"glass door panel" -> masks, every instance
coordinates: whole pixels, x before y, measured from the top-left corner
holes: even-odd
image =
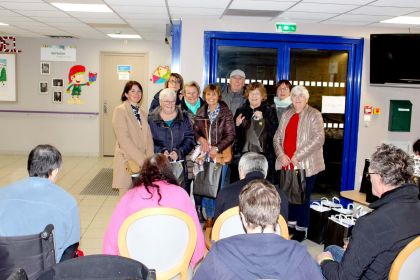
[[[346,97],[347,91],[348,67],[349,54],[347,50],[330,50],[298,48],[290,48],[290,65],[289,78],[293,85],[304,85],[308,90],[310,94],[309,105],[319,110],[322,114],[324,120],[325,130],[324,159],[325,160],[326,170],[318,175],[314,191],[322,194],[338,196],[341,188],[344,139],[344,135],[345,111],[333,113],[322,109],[323,101],[323,97],[335,98]]]

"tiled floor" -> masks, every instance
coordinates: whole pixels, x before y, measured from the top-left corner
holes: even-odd
[[[77,200],[80,208],[81,230],[81,248],[87,255],[101,253],[103,235],[113,210],[118,201],[118,196],[96,196],[78,195],[84,188],[95,176],[102,168],[112,168],[112,158],[106,157],[102,158],[92,157],[73,157],[63,156],[63,166],[56,183],[74,196]],[[27,156],[19,155],[0,155],[0,187],[23,178],[27,176],[26,166]],[[310,254],[314,257],[322,251],[322,246],[307,240],[302,243],[307,246]]]

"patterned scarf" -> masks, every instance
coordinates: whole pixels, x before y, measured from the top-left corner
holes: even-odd
[[[212,112],[211,113],[209,107],[207,110],[208,117],[209,115],[210,124],[214,124],[212,123],[216,120],[218,113],[219,115],[220,109],[220,104],[217,104],[217,105],[214,111]]]
[[[135,116],[139,123],[140,125],[141,123],[141,117],[139,112],[139,108],[136,106],[131,105],[132,110]]]

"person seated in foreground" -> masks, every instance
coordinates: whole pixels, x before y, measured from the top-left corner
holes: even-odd
[[[203,257],[205,249],[204,238],[195,208],[195,207],[186,191],[181,187],[177,185],[177,181],[172,172],[172,169],[169,161],[165,155],[159,153],[150,157],[145,160],[139,177],[133,182],[133,186],[121,199],[114,210],[103,240],[103,254],[119,255],[118,242],[118,233],[121,226],[125,219],[132,214],[146,208],[159,207],[168,207],[177,209],[186,213],[193,219],[197,230],[197,240],[195,249],[190,263],[192,267]]]
[[[406,245],[420,234],[420,202],[418,198],[419,191],[417,186],[411,183],[413,174],[413,159],[402,150],[392,145],[382,144],[372,155],[368,174],[372,183],[372,193],[380,198],[368,206],[374,210],[370,213],[358,219],[352,231],[352,236],[346,249],[341,249],[337,246],[327,247],[327,251],[320,254],[317,258],[326,279],[388,279],[389,272],[392,264],[399,253]]]
[[[275,233],[275,227],[280,209],[281,199],[276,189],[269,181],[262,179],[252,181],[243,188],[239,196],[239,207],[241,220],[247,234],[241,234],[222,239],[214,244],[194,275],[194,280],[209,279],[285,279],[292,280],[303,279],[314,280],[323,279],[320,269],[308,253],[305,246],[295,241],[287,240]]]
[[[55,245],[56,262],[62,261],[66,259],[74,257],[80,237],[80,220],[79,211],[76,200],[68,193],[55,183],[57,176],[62,165],[62,157],[60,152],[54,147],[50,145],[37,145],[30,153],[28,158],[27,169],[30,177],[0,188],[0,236],[20,236],[37,234],[43,231],[47,224],[53,224]]]
[[[216,200],[215,215],[215,219],[226,210],[239,205],[239,194],[246,184],[255,179],[265,179],[268,171],[268,161],[264,155],[253,152],[248,152],[243,155],[240,160],[238,166],[239,176],[240,180],[229,185],[222,189],[218,194]],[[287,222],[288,216],[288,202],[286,196],[283,191],[281,191],[277,185],[275,187],[279,194],[282,202],[281,204],[280,213]]]

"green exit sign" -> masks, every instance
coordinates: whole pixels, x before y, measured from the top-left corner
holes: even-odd
[[[279,32],[296,32],[296,24],[294,23],[276,23],[276,31]]]

